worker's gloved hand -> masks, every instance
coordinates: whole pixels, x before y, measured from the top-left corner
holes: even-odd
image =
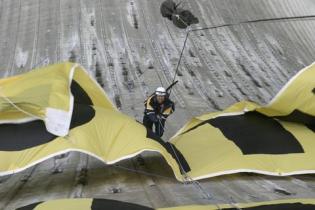
[[[149,115],[148,115],[150,120],[155,123],[159,121],[159,120],[156,114],[151,114]]]

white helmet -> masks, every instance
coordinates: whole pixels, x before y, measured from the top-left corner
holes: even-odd
[[[155,92],[156,95],[161,96],[166,96],[166,91],[164,87],[158,87]]]

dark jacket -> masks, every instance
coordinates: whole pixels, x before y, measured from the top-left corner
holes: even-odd
[[[151,121],[156,122],[158,121],[159,117],[163,120],[166,120],[168,116],[170,116],[175,110],[175,105],[167,96],[163,104],[159,104],[157,100],[155,95],[152,96],[150,96],[145,102],[145,110],[144,114],[149,117]]]

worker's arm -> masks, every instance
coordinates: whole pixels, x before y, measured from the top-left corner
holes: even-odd
[[[165,109],[161,116],[162,119],[167,119],[167,117],[169,117],[175,110],[175,106],[173,102],[171,102],[171,106],[169,108]]]
[[[144,112],[146,116],[148,116],[151,121],[153,122],[157,122],[159,120],[154,109],[150,104],[152,97],[148,98],[145,102],[145,112]]]
[[[146,114],[152,122],[158,122],[159,118],[155,113],[149,112],[150,113],[146,113]]]

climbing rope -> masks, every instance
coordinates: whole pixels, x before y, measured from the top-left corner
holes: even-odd
[[[174,146],[170,143],[170,145],[180,167],[183,174],[184,174],[183,178],[184,184],[188,185],[191,184],[197,189],[202,197],[203,198],[209,200],[215,200],[220,201],[220,199],[216,199],[206,191],[200,182],[196,180],[193,180],[186,172],[183,167],[175,149],[174,150]],[[233,207],[239,210],[243,210],[242,209],[232,202],[229,202],[228,204],[232,207]],[[214,203],[215,206],[220,210],[221,210],[221,207],[217,204],[219,203]],[[159,119],[159,121],[160,125],[164,131],[165,129],[163,125]],[[225,201],[221,200],[224,203],[226,203]],[[233,201],[232,197],[231,196],[232,201]]]
[[[174,147],[170,142],[169,145],[170,145],[172,150],[175,155],[177,161],[183,174],[184,174],[183,179],[184,184],[193,184],[194,187],[199,190],[202,195],[203,198],[210,200],[213,197],[208,193],[206,191],[198,181],[194,180],[188,175],[184,169],[184,168],[180,160]],[[165,129],[159,118],[159,122],[161,127],[162,128],[164,132],[165,130]]]
[[[166,179],[170,180],[175,181],[175,179],[170,177],[165,176],[157,174],[144,171],[136,169],[134,169],[126,167],[119,165],[115,164],[117,165],[111,165],[116,168],[117,168],[131,172],[132,172],[144,175],[149,176],[160,178]]]
[[[270,22],[276,21],[281,22],[291,21],[308,20],[313,20],[315,19],[315,15],[308,15],[304,16],[284,17],[276,18],[258,19],[254,20],[244,21],[233,23],[224,24],[207,27],[201,28],[191,29],[188,27],[187,32],[186,30],[186,35],[182,49],[180,55],[178,62],[176,67],[174,76],[173,81],[174,82],[177,76],[179,69],[180,64],[184,53],[189,36],[191,32],[206,30],[218,29],[219,28],[235,26],[240,25],[257,23]],[[178,15],[176,17],[187,26],[189,25]]]

